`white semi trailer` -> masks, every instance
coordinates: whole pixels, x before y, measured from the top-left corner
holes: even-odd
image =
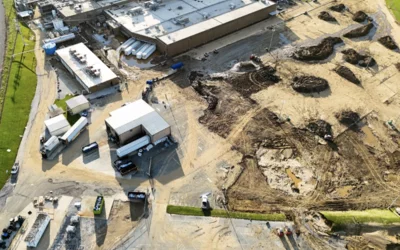
[[[41,151],[43,158],[47,158],[61,143],[58,137],[56,136],[52,136],[50,139],[45,142]]]
[[[144,147],[150,143],[150,138],[147,134],[146,136],[140,138],[128,144],[117,149],[116,152],[118,157],[121,158],[128,155],[133,153]]]
[[[63,135],[60,139],[60,141],[64,144],[68,144],[72,142],[84,129],[88,123],[88,121],[86,117],[82,117]]]
[[[35,248],[38,244],[44,233],[50,221],[50,216],[45,213],[39,213],[37,216],[35,221],[30,231],[26,237],[25,240],[27,247],[31,247]]]

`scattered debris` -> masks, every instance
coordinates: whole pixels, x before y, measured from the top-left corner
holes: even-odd
[[[334,71],[339,75],[349,81],[353,83],[358,85],[361,84],[360,80],[356,77],[354,73],[348,68],[344,66],[337,66]]]
[[[349,110],[345,110],[340,113],[338,113],[334,116],[339,120],[339,122],[347,126],[350,126],[354,124],[360,120],[360,118],[359,114],[353,111]]]
[[[325,11],[323,11],[318,15],[318,19],[319,18],[322,20],[330,22],[337,22],[336,18],[332,16],[329,12]]]
[[[352,30],[344,34],[343,36],[347,38],[356,38],[361,37],[367,35],[374,26],[375,25],[371,22],[358,28]]]
[[[393,50],[395,50],[399,48],[398,46],[392,38],[393,37],[387,36],[385,36],[380,38],[379,37],[378,41],[387,48]]]
[[[332,137],[333,134],[331,125],[327,122],[323,120],[319,119],[320,120],[313,121],[309,123],[306,127],[309,131],[317,135],[322,138],[325,138],[327,134],[328,135]]]
[[[368,16],[365,12],[361,11],[356,11],[358,12],[354,13],[352,20],[360,23],[364,22],[368,17]]]
[[[345,10],[346,8],[347,7],[343,4],[340,4],[336,5],[332,6],[331,5],[330,10],[338,12],[341,12]]]
[[[375,65],[376,65],[376,61],[371,56],[363,55],[360,54],[353,49],[346,49],[348,50],[343,50],[342,52],[344,55],[344,60],[349,63],[354,65],[358,65],[364,67],[371,67]]]
[[[307,93],[320,92],[325,90],[329,88],[329,84],[328,83],[325,79],[313,76],[298,76],[293,78],[292,88],[296,91],[302,93]]]
[[[293,54],[292,57],[298,60],[305,61],[318,60],[322,60],[326,59],[333,53],[334,49],[334,45],[335,45],[339,43],[343,43],[342,39],[338,37],[327,37],[322,40],[318,45],[314,46],[306,47],[302,47]]]

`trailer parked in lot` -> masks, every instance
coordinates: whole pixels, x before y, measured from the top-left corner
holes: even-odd
[[[37,246],[47,227],[50,221],[50,217],[45,213],[39,213],[30,231],[26,237],[25,240],[27,247],[37,247]]]
[[[45,142],[41,150],[42,157],[45,158],[46,158],[61,144],[59,138],[56,136],[52,136],[50,139]]]
[[[116,152],[118,157],[121,158],[128,155],[133,153],[144,147],[150,143],[150,137],[147,135],[146,135],[124,146],[117,149]]]
[[[82,117],[63,135],[60,139],[60,141],[64,144],[68,144],[72,142],[84,129],[88,123],[88,121],[86,117]]]

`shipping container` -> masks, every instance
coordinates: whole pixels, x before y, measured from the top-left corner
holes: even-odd
[[[60,139],[60,141],[64,144],[68,144],[72,142],[84,129],[88,123],[88,121],[86,117],[82,117],[63,135]]]

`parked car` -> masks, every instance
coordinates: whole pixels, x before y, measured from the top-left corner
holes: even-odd
[[[91,153],[92,151],[97,150],[99,146],[98,146],[97,142],[92,142],[94,143],[91,143],[83,147],[82,148],[82,153],[85,154]]]
[[[81,112],[81,116],[83,117],[87,117],[88,116],[88,112],[89,111],[85,110]]]
[[[16,175],[19,171],[19,164],[17,161],[15,164],[14,162],[13,168],[12,166],[11,173],[12,175]]]

